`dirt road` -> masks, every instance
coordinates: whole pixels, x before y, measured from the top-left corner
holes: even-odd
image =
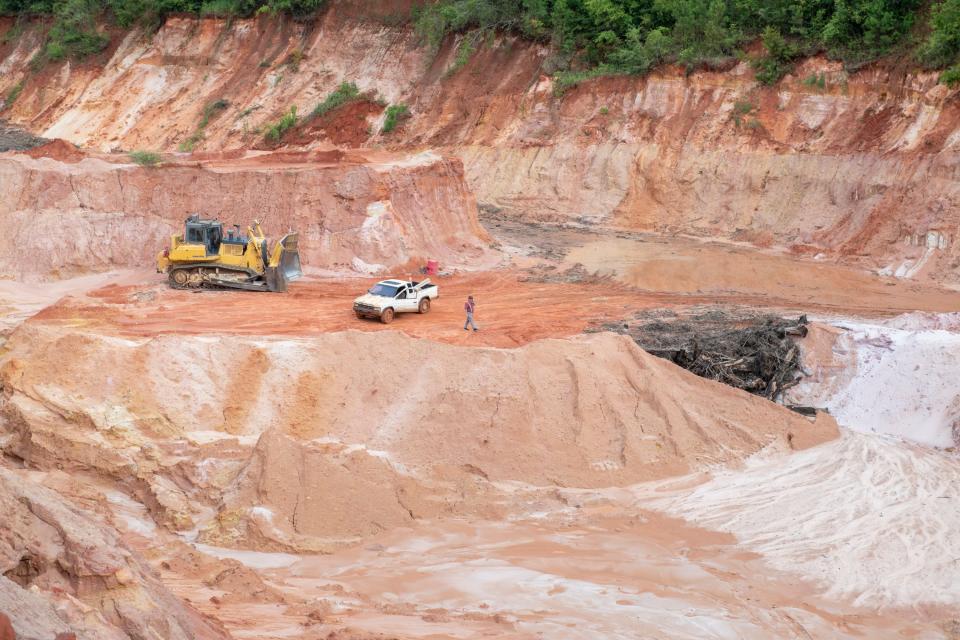
[[[960,293],[908,282],[885,279],[843,267],[829,266],[784,257],[782,268],[792,270],[791,281],[786,287],[770,280],[750,280],[738,275],[692,293],[688,281],[679,290],[648,291],[609,278],[587,283],[534,281],[526,270],[508,270],[463,274],[437,279],[442,295],[428,315],[402,314],[390,325],[354,317],[351,301],[376,281],[372,278],[306,278],[291,285],[289,293],[281,295],[226,291],[178,291],[168,289],[161,277],[145,271],[137,276],[126,274],[122,284],[107,285],[84,296],[68,297],[38,313],[34,321],[52,322],[125,335],[227,333],[251,335],[305,335],[344,330],[375,331],[394,330],[443,342],[481,346],[512,347],[543,338],[569,336],[601,324],[620,321],[639,309],[711,304],[750,305],[774,310],[812,312],[826,315],[855,313],[862,316],[885,316],[912,310],[937,311],[960,311]],[[479,332],[463,332],[462,302],[469,293],[476,297]],[[733,251],[726,254],[728,269],[739,269],[729,261],[759,259],[749,254]],[[847,297],[843,305],[834,301],[840,293]],[[772,258],[762,255],[759,260],[768,263]]]

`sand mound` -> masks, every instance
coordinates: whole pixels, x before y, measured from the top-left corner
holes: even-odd
[[[719,473],[707,483],[663,497],[670,490],[658,489],[652,505],[711,529],[733,532],[743,546],[762,554],[773,567],[798,574],[826,588],[829,599],[849,599],[859,606],[877,607],[956,606],[960,603],[960,569],[955,559],[960,556],[960,539],[955,535],[960,523],[960,511],[947,504],[960,490],[960,458],[917,446],[906,446],[868,435],[846,433],[841,440],[784,458],[778,456],[751,460],[745,471]]]
[[[162,336],[151,340],[123,340],[35,325],[20,328],[9,341],[14,356],[3,369],[7,387],[15,391],[7,406],[27,407],[28,399],[67,413],[114,438],[188,438],[195,431],[258,437],[271,427],[299,441],[357,444],[388,453],[390,460],[414,468],[471,464],[491,479],[571,486],[620,485],[729,461],[794,432],[810,431],[810,423],[782,408],[716,383],[706,382],[642,351],[627,338],[603,333],[566,340],[541,340],[517,349],[472,349],[410,338],[395,332],[343,332],[306,339],[259,340],[246,338]]]
[[[11,357],[2,371],[7,396],[2,407],[10,437],[5,449],[38,465],[99,470],[124,483],[173,526],[190,529],[204,505],[224,500],[217,526],[206,532],[207,540],[236,542],[253,535],[260,547],[320,548],[324,539],[361,537],[421,517],[467,512],[496,515],[500,481],[539,486],[592,487],[623,485],[735,461],[774,442],[810,444],[834,437],[835,429],[823,422],[813,423],[767,401],[694,376],[639,349],[626,337],[600,333],[568,340],[542,340],[517,349],[471,349],[409,338],[396,332],[326,334],[307,340],[263,340],[217,337],[161,337],[149,340],[122,340],[27,324],[10,338]]]

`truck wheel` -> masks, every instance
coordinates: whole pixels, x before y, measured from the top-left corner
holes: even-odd
[[[383,311],[380,317],[382,323],[389,324],[393,321],[395,314],[394,310],[392,308],[388,308]]]
[[[430,298],[425,298],[420,301],[418,311],[421,315],[429,312],[431,304]]]
[[[355,311],[355,314],[358,319],[363,319],[364,317],[364,315],[359,311]]]

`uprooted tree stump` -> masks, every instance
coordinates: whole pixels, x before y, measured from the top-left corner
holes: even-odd
[[[770,315],[740,315],[724,310],[714,309],[684,317],[659,317],[641,316],[631,323],[603,327],[630,335],[640,347],[652,354],[667,359],[701,377],[712,379],[776,401],[784,391],[797,384],[802,378],[801,353],[795,339],[807,335],[807,318],[788,319]]]

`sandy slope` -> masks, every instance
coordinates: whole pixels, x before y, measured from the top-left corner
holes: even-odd
[[[201,509],[190,500],[218,500],[217,486],[227,482],[219,525],[223,535],[242,544],[244,531],[228,524],[258,520],[250,509],[261,503],[277,514],[270,527],[259,527],[275,544],[298,546],[297,536],[355,537],[417,518],[462,511],[482,511],[493,481],[517,481],[540,485],[583,486],[619,485],[737,459],[775,441],[786,447],[789,436],[808,444],[836,435],[828,421],[816,424],[748,394],[697,378],[640,350],[628,338],[606,334],[560,341],[539,341],[517,349],[475,349],[412,339],[397,333],[335,333],[302,340],[184,337],[127,340],[27,324],[11,337],[4,377],[3,413],[12,436],[4,449],[38,465],[97,470],[152,496],[160,513],[180,527],[196,519]],[[233,445],[221,450],[212,445],[191,453],[188,443],[211,432]],[[237,452],[259,437],[260,443],[237,475]],[[454,499],[443,482],[464,484],[463,495]]]
[[[871,323],[843,318],[835,318],[817,326],[804,342],[807,369],[811,375],[791,393],[790,402],[827,407],[841,424],[856,431],[889,435],[930,446],[948,449],[957,447],[960,439],[960,385],[955,374],[960,345],[958,314],[922,314],[916,313]]]
[[[711,480],[692,489],[667,490],[670,495],[653,499],[649,504],[706,527],[735,534],[741,546],[761,554],[774,567],[794,573],[818,584],[828,598],[853,600],[856,604],[881,608],[912,608],[919,611],[955,610],[960,603],[960,570],[955,559],[960,555],[960,541],[954,533],[960,525],[960,512],[952,506],[960,493],[960,459],[956,455],[903,444],[893,440],[847,432],[841,440],[786,457],[777,456],[753,458],[743,471],[718,471]]]

